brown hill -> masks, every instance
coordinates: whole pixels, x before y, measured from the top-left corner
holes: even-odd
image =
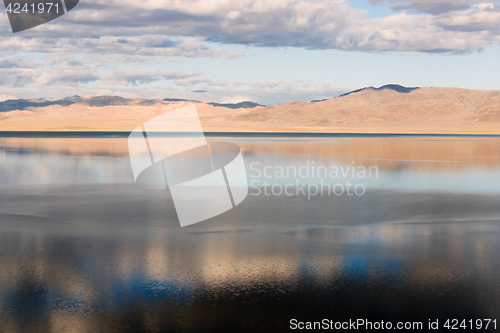
[[[130,131],[145,121],[163,113],[191,103],[196,104],[205,131],[274,131],[297,132],[370,132],[393,133],[479,133],[500,134],[500,91],[478,91],[454,88],[428,88],[412,89],[408,92],[399,92],[392,89],[367,88],[333,99],[316,102],[293,101],[283,104],[262,107],[258,106],[251,108],[231,108],[196,102],[133,99],[125,102],[120,99],[113,99],[121,105],[104,105],[100,103],[90,103],[84,98],[69,105],[63,103],[28,107],[22,110],[0,112],[0,129],[4,131],[25,130],[53,131],[57,130]]]

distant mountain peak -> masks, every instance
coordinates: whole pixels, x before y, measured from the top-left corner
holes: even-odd
[[[250,108],[254,108],[258,106],[266,106],[254,102],[248,101],[241,101],[243,102],[235,103],[219,103],[211,102],[205,103],[216,107],[223,107],[233,109],[246,108],[244,109]],[[171,98],[164,98],[163,101],[172,102],[178,102],[183,101],[201,103],[203,102],[192,100],[187,99]]]
[[[108,95],[102,96],[94,96],[88,95],[82,96],[74,95],[74,96],[57,99],[23,99],[7,100],[0,103],[0,112],[5,112],[17,110],[28,110],[35,108],[45,107],[57,105],[63,107],[69,106],[74,104],[78,104],[93,107],[118,106],[124,106],[137,104],[143,106],[155,105],[160,100],[150,99],[139,99],[137,100],[125,98],[118,96],[112,96]],[[248,109],[254,108],[258,106],[265,106],[249,101],[245,101],[237,103],[207,103],[207,104],[218,107],[223,107],[233,109],[243,108]],[[191,100],[175,98],[166,98],[162,101],[169,102],[176,102],[185,101],[197,103],[202,103],[202,102]]]
[[[258,106],[265,106],[254,102],[248,101],[242,101],[244,102],[234,103],[207,103],[209,104],[216,107],[224,107],[232,109],[244,108],[247,109],[254,108]]]
[[[405,87],[401,85],[397,84],[389,84],[376,88],[372,86],[366,87],[349,92],[338,96],[339,97],[350,95],[350,94],[360,92],[364,90],[370,89],[371,90],[378,90],[376,91],[383,90],[393,90],[399,93],[409,93],[413,91],[413,90],[420,89],[420,87]]]
[[[405,87],[401,85],[397,84],[388,84],[378,88],[374,88],[372,89],[379,90],[389,89],[402,93],[409,93],[414,90],[421,88],[419,87]]]

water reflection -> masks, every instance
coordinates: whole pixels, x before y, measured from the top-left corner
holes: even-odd
[[[370,188],[429,189],[492,192],[500,192],[500,138],[447,138],[403,137],[347,138],[281,138],[209,137],[208,142],[228,141],[236,143],[241,147],[247,167],[248,180],[259,179],[261,184],[265,179],[252,169],[251,165],[260,170],[267,166],[274,168],[292,166],[298,169],[308,163],[324,168],[376,167],[378,171],[377,176],[362,180],[363,185]],[[131,171],[126,138],[0,138],[0,184],[75,184],[98,183],[133,183],[134,179]],[[288,177],[273,177],[266,177],[270,184],[278,183],[285,184],[295,180]],[[320,183],[321,179],[313,177],[304,181],[310,183]],[[355,181],[349,173],[340,179]],[[326,177],[325,181],[334,184],[339,180]]]
[[[52,159],[54,168],[47,168],[49,174],[79,170],[94,177],[98,169],[108,176],[116,164],[124,169],[112,171],[121,176],[128,173],[121,140],[89,139],[88,144],[72,148],[69,142],[50,145],[25,141],[16,146],[2,142],[2,175],[6,170],[16,181],[7,182],[3,175],[0,191],[0,325],[2,332],[69,332],[250,331],[287,331],[292,318],[309,321],[327,318],[338,321],[361,318],[396,322],[406,320],[495,318],[500,312],[500,194],[493,192],[424,190],[368,188],[364,196],[314,197],[309,200],[303,196],[250,196],[233,210],[202,223],[181,229],[168,191],[148,191],[131,184],[87,184],[97,178],[72,178],[67,184],[23,185],[27,171],[15,171],[24,165],[22,149],[29,149],[33,165]],[[309,141],[260,141],[238,138],[237,143],[245,150],[247,162],[269,159],[270,163],[300,163],[312,157],[330,163],[340,163],[339,154],[328,157]],[[484,152],[464,168],[436,163],[432,169],[424,162],[402,162],[409,170],[423,168],[430,178],[440,172],[454,174],[458,171],[477,172],[479,166],[495,174],[498,166],[494,156],[497,143],[486,141],[465,151]],[[84,168],[60,167],[59,163],[69,157],[88,161]],[[386,147],[380,147],[377,158],[388,158]],[[103,161],[94,145],[109,153]],[[389,176],[393,164],[380,166]],[[394,153],[392,159],[405,160],[409,158]],[[374,143],[358,142],[361,148]],[[346,143],[332,142],[338,148]],[[395,182],[398,174],[391,173]]]

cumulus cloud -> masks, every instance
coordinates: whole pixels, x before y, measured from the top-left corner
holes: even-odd
[[[40,37],[18,36],[0,37],[0,49],[3,52],[31,52],[54,53],[72,53],[76,51],[80,53],[93,54],[115,54],[136,56],[167,56],[171,57],[175,56],[188,57],[220,57],[231,58],[243,56],[242,52],[232,52],[208,47],[195,38],[189,38],[177,41],[173,41],[168,36],[152,35],[145,35],[141,36],[105,36],[97,38],[85,36],[81,36],[77,38],[61,37]]]
[[[35,81],[38,85],[52,85],[57,84],[72,85],[85,84],[99,80],[100,78],[96,71],[83,66],[77,68],[69,66],[60,66],[58,67],[52,68],[38,75]]]
[[[122,93],[130,97],[153,95],[160,98],[161,89],[169,88],[170,96],[217,101],[225,101],[243,96],[267,104],[273,95],[279,98],[319,99],[334,96],[342,91],[324,83],[276,81],[250,83],[242,81],[211,80],[199,72],[172,72],[164,70],[167,62],[180,58],[236,58],[246,56],[241,52],[232,51],[230,45],[239,44],[263,47],[296,47],[319,50],[330,49],[369,52],[405,52],[455,54],[479,52],[500,41],[500,6],[489,1],[461,0],[372,0],[373,5],[383,2],[390,5],[394,12],[385,17],[368,19],[364,10],[354,8],[347,0],[144,0],[87,0],[80,3],[77,9],[50,23],[13,35],[10,31],[6,14],[0,13],[0,86],[30,89],[36,87],[45,94],[51,94],[55,87],[64,87],[64,95],[79,94]]]
[[[19,66],[18,63],[19,62],[10,61],[12,60],[2,59],[4,60],[0,60],[0,68],[17,68]]]
[[[455,11],[466,10],[470,8],[470,5],[463,3],[456,4],[452,3],[424,3],[414,2],[407,5],[401,5],[392,7],[392,10],[397,12],[404,11],[415,13],[429,14],[434,15],[438,15],[446,13]]]
[[[450,11],[461,10],[466,8],[470,8],[471,5],[482,4],[491,4],[498,3],[498,1],[484,0],[368,0],[371,5],[375,6],[381,3],[386,3],[392,5],[392,9],[398,11],[403,10],[407,10],[429,14],[439,14]]]
[[[439,0],[438,2],[429,0],[372,0],[373,4],[384,2],[392,4],[395,14],[375,19],[365,19],[366,12],[352,7],[350,3],[340,0],[242,0],[238,1],[220,0],[149,0],[143,1],[89,0],[80,4],[78,9],[53,22],[14,36],[5,32],[0,40],[0,51],[5,52],[75,52],[94,54],[169,57],[220,57],[231,58],[243,56],[243,53],[209,47],[205,42],[216,42],[222,44],[243,44],[267,47],[300,47],[310,49],[334,49],[373,52],[386,51],[459,53],[481,51],[490,45],[499,42],[500,8],[493,3],[486,1]]]
[[[216,81],[206,80],[206,83],[200,83],[198,90],[190,91],[175,90],[177,91],[170,96],[175,96],[185,98],[190,98],[195,100],[208,101],[227,103],[239,102],[249,100],[264,104],[270,104],[281,103],[296,99],[308,101],[318,99],[333,98],[351,89],[333,87],[328,83],[316,83],[305,81],[290,81],[278,80],[257,82],[229,81]]]
[[[182,56],[237,57],[243,54],[219,50],[213,50],[203,45],[203,40],[227,43],[243,43],[270,46],[290,45],[307,47],[314,44],[315,40],[338,34],[347,27],[350,20],[359,16],[364,12],[351,7],[340,0],[290,0],[200,1],[196,0],[176,1],[107,1],[91,0],[80,4],[77,10],[51,23],[23,32],[24,39],[19,37],[0,42],[1,50],[15,49],[30,52],[63,52],[69,48],[76,48],[93,53],[99,52],[119,54],[153,54],[163,56]],[[181,36],[186,38],[175,41],[165,36]],[[6,29],[3,35],[11,36]],[[49,35],[53,38],[41,37]]]
[[[66,62],[73,61],[75,55],[67,53],[62,53],[64,54],[52,54],[46,57],[45,60],[46,65],[51,66],[57,65]]]
[[[197,85],[203,83],[207,83],[211,82],[211,80],[206,78],[200,78],[188,77],[190,78],[186,78],[180,79],[175,81],[175,84],[191,89],[194,85]]]
[[[0,86],[7,87],[21,87],[30,84],[34,83],[36,78],[38,77],[38,73],[34,69],[26,68],[0,68]]]
[[[212,87],[222,87],[228,89],[235,89],[245,85],[245,83],[241,81],[237,81],[233,80],[234,81],[211,81],[208,85]]]
[[[63,87],[85,85],[96,81],[100,81],[107,85],[121,85],[125,86],[130,85],[134,86],[143,85],[162,80],[171,81],[181,86],[190,87],[195,84],[209,82],[210,80],[200,77],[204,74],[199,71],[171,72],[141,70],[130,68],[113,70],[109,70],[102,75],[94,66],[89,66],[73,59],[73,57],[68,57],[50,56],[45,61],[50,66],[38,70],[29,66],[23,66],[23,63],[14,62],[10,59],[0,60],[0,86],[7,87],[15,87],[20,88],[28,86],[36,86],[41,87],[46,86],[59,85]]]
[[[20,98],[60,98],[75,95],[117,95],[125,97],[162,98],[170,97],[191,99],[209,102],[237,102],[249,100],[264,104],[272,104],[286,102],[293,99],[308,100],[330,98],[337,96],[349,89],[332,87],[329,83],[318,83],[303,81],[270,81],[256,82],[234,81],[214,81],[203,76],[202,72],[168,72],[122,69],[109,71],[99,78],[98,71],[83,67],[71,67],[64,65],[57,65],[46,70],[42,73],[37,73],[34,69],[16,68],[0,69],[0,85],[4,86],[2,93]],[[100,80],[106,84],[104,86],[94,83]],[[162,84],[152,84],[164,80]]]
[[[158,71],[154,72],[144,70],[130,69],[121,69],[106,73],[103,78],[103,82],[107,84],[116,85],[128,85],[130,84],[136,86],[140,84],[145,84],[161,80],[187,80],[194,76],[200,76],[204,74],[198,71],[188,72],[162,72]]]
[[[428,4],[430,5],[438,3],[443,3],[455,5],[466,4],[472,4],[491,3],[495,3],[499,1],[493,0],[494,1],[488,0],[369,0],[370,4],[375,5],[382,3],[388,3],[392,4],[403,3],[415,3]]]
[[[190,98],[207,101],[211,101],[227,103],[232,103],[247,100],[254,101],[265,105],[287,102],[291,100],[303,100],[307,101],[332,98],[352,89],[333,87],[328,83],[316,83],[301,81],[286,81],[279,80],[275,81],[270,81],[246,83],[242,82],[238,84],[238,89],[233,86],[219,86],[215,88],[210,83],[205,87],[206,92],[197,94],[189,94]]]
[[[482,51],[491,44],[500,42],[500,13],[494,5],[489,4],[473,5],[466,10],[438,15],[413,15],[406,13],[395,14],[387,17],[361,21],[347,31],[343,37],[337,38],[335,45],[339,48],[345,50],[358,50],[371,52],[376,51],[406,51],[432,53],[445,53],[456,54]]]
[[[466,10],[471,8],[475,5],[483,5],[498,4],[498,1],[478,0],[406,0],[368,0],[374,6],[375,6],[381,3],[387,3],[391,5],[391,9],[396,12],[405,12],[415,14],[422,14],[439,15],[447,13]]]

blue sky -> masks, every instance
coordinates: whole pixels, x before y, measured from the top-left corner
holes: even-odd
[[[241,1],[217,0],[149,0],[143,1],[121,0],[82,0],[74,10],[50,23],[16,34],[12,34],[5,11],[0,17],[0,100],[11,98],[57,98],[74,95],[98,95],[109,94],[127,97],[159,98],[172,97],[219,102],[234,102],[250,100],[264,104],[274,104],[296,99],[308,100],[334,97],[341,93],[362,87],[396,83],[408,86],[437,86],[500,90],[500,46],[500,5],[495,2],[445,0],[441,1],[369,0],[245,0]]]

